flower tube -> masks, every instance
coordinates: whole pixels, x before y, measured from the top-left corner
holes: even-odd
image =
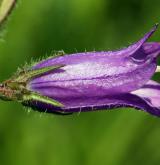
[[[1,86],[1,98],[8,98],[11,100],[17,100],[26,106],[32,107],[33,109],[45,112],[63,114],[73,113],[73,112],[111,109],[119,107],[132,107],[146,111],[153,115],[160,116],[160,105],[159,101],[160,97],[160,84],[151,80],[152,77],[155,73],[157,68],[157,58],[160,53],[160,43],[156,42],[147,42],[147,39],[158,29],[156,24],[147,34],[137,42],[126,48],[116,51],[89,52],[72,54],[56,57],[51,57],[37,63],[27,70],[21,72],[11,79],[4,82]]]

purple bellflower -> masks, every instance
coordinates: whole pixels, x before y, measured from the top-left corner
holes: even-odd
[[[61,114],[67,114],[75,112],[79,112],[110,109],[120,107],[134,107],[132,108],[143,110],[153,115],[160,116],[160,84],[152,80],[151,79],[154,74],[160,70],[159,66],[157,66],[157,58],[160,53],[160,43],[156,42],[147,42],[147,39],[158,29],[156,24],[147,34],[137,42],[126,48],[116,51],[89,52],[72,54],[56,57],[51,57],[35,64],[30,68],[26,70],[25,69],[18,73],[10,79],[4,82],[0,86],[0,98],[6,100],[15,100],[20,102],[24,105],[39,111]]]

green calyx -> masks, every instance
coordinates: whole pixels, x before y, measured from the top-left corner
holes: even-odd
[[[64,105],[59,102],[48,97],[40,95],[37,93],[32,92],[28,95],[24,95],[23,97],[23,101],[26,102],[34,101],[43,103],[58,107],[64,107],[62,106]]]
[[[44,103],[54,106],[59,107],[63,107],[63,105],[59,102],[55,100],[48,97],[42,95],[38,93],[31,91],[28,89],[27,88],[27,82],[37,77],[60,68],[64,66],[60,65],[56,65],[58,66],[51,66],[38,69],[30,69],[32,70],[25,69],[19,72],[9,80],[5,81],[1,84],[0,85],[0,99],[6,101],[12,101],[12,100],[20,102],[23,104],[24,103],[28,103],[33,101],[38,102],[38,101]],[[17,0],[1,0],[0,3],[0,31],[1,29],[8,18],[8,17],[13,10],[13,9],[16,4]],[[64,53],[65,52],[62,51],[58,52],[58,55],[63,55]]]
[[[42,67],[44,68],[35,69],[26,71],[24,70],[19,73],[19,76],[14,78],[14,81],[19,82],[26,82],[34,78],[42,75],[47,73],[51,71],[53,71],[57,69],[61,68],[65,65],[56,65],[56,66]]]
[[[56,66],[52,66],[36,69],[24,71],[22,71],[17,75],[1,84],[0,85],[0,98],[4,100],[9,100],[7,101],[13,100],[18,101],[22,103],[28,103],[33,101],[48,104],[57,107],[63,107],[63,104],[55,100],[48,97],[42,95],[38,93],[31,91],[27,89],[27,82],[37,77],[55,70],[58,69],[62,68],[64,65],[58,65]]]

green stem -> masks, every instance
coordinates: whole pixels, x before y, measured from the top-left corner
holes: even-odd
[[[5,21],[6,19],[7,21],[7,19],[14,7],[17,1],[18,0],[2,0],[1,4],[0,5],[0,26],[2,26]]]

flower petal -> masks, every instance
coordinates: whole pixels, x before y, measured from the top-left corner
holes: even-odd
[[[150,107],[149,109],[145,109],[145,107],[144,110],[145,110],[154,115],[159,116],[160,116],[160,84],[154,81],[150,80],[148,83],[138,90],[137,90],[133,92],[130,92],[133,94],[138,96],[146,102]],[[140,108],[142,109],[143,109],[143,108]]]
[[[118,51],[100,52],[96,52],[80,53],[68,55],[52,58],[47,59],[33,66],[33,69],[38,69],[43,67],[47,67],[57,65],[65,65],[62,69],[55,71],[49,73],[38,77],[33,79],[28,86],[28,88],[50,97],[57,98],[59,93],[59,97],[66,97],[99,96],[110,95],[119,93],[127,93],[138,89],[146,83],[153,75],[157,66],[156,62],[156,58],[160,51],[160,43],[144,43],[155,31],[158,25],[155,25],[144,37],[134,44],[124,49]]]
[[[36,77],[32,78],[30,82],[27,85],[27,89],[48,97],[58,101],[65,105],[64,109],[58,109],[59,110],[76,111],[80,109],[86,110],[94,108],[96,109],[117,107],[118,106],[128,106],[143,109],[149,112],[150,106],[147,102],[138,95],[130,93],[143,87],[148,82],[155,72],[157,66],[156,59],[160,52],[160,43],[153,42],[151,43],[144,43],[153,33],[157,27],[156,25],[151,31],[146,34],[143,38],[136,43],[132,45],[127,48],[117,51],[103,52],[96,52],[80,53],[47,59],[35,65],[32,69],[37,69],[57,65],[64,65],[64,67]],[[45,109],[48,111],[57,111],[57,109],[49,105],[46,105],[32,101],[30,104],[33,106],[43,110]]]
[[[111,60],[112,62],[112,58],[119,58],[123,59],[125,57],[132,56],[140,49],[156,30],[158,26],[158,24],[156,24],[150,31],[143,36],[140,40],[135,43],[131,45],[126,48],[120,49],[121,50],[111,51],[91,52],[78,53],[74,54],[66,55],[58,57],[54,57],[47,59],[44,60],[38,63],[34,66],[33,65],[33,69],[36,69],[48,66],[63,64],[65,65],[81,63],[85,61],[89,61],[91,60],[98,61],[98,58],[102,59],[107,57],[108,58],[109,58],[106,62]],[[152,45],[151,51],[158,51],[154,49],[153,49],[156,44],[160,50],[160,44],[158,43],[153,43]],[[147,54],[145,53],[147,52],[143,51],[144,54]]]
[[[39,102],[34,103],[36,102],[33,101],[28,103],[28,105],[38,110],[39,111],[43,111],[51,113],[58,112],[66,113],[79,112],[89,111],[98,110],[103,110],[116,108],[121,107],[131,107],[148,112],[153,115],[158,116],[160,116],[160,101],[159,103],[160,97],[160,84],[157,83],[153,81],[150,81],[140,89],[131,93],[118,95],[112,96],[101,97],[85,98],[76,98],[59,100],[64,106],[63,108],[59,108]]]

